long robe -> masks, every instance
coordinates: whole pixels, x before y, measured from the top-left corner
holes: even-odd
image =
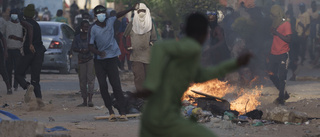
[[[174,40],[166,41],[154,46],[152,50],[151,64],[148,68],[146,80],[143,87],[153,92],[153,95],[149,97],[142,116],[140,133],[140,137],[215,137],[214,133],[208,129],[196,123],[182,117],[180,112],[181,104],[181,98],[184,92],[185,92],[192,82],[204,82],[214,78],[222,77],[227,73],[237,68],[236,60],[229,60],[216,67],[202,68],[200,66],[201,45],[191,38],[184,38],[178,42]]]

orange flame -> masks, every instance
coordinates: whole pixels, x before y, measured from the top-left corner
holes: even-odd
[[[211,95],[217,97],[222,98],[226,95],[230,93],[237,93],[237,99],[231,101],[228,99],[226,99],[230,101],[230,109],[238,111],[240,114],[244,114],[253,110],[258,106],[261,104],[258,100],[260,98],[263,87],[262,85],[260,88],[256,87],[256,88],[252,90],[240,89],[236,91],[235,90],[236,88],[226,83],[228,83],[229,82],[219,81],[218,79],[214,79],[203,83],[196,83],[192,84],[184,94],[181,100],[186,100],[190,102],[190,103],[194,103],[195,102],[194,98],[205,97],[203,96],[195,93],[190,90],[192,90],[197,91]],[[256,81],[257,77],[252,80],[252,81]]]
[[[259,97],[260,99],[261,93],[263,91],[259,90],[263,88],[263,86],[262,85],[260,89],[257,87],[253,90],[250,92],[249,91],[243,92],[243,94],[239,96],[239,94],[237,99],[230,102],[230,108],[231,110],[235,110],[239,112],[240,114],[244,114],[253,110],[256,109],[257,106],[261,105],[261,102],[258,101]]]
[[[209,94],[213,96],[221,98],[225,96],[226,94],[231,93],[232,93],[233,89],[234,88],[228,85],[227,86],[227,82],[219,81],[218,79],[214,79],[203,83],[196,83],[192,84],[184,94],[182,98],[182,100],[187,100],[192,103],[193,102],[195,101],[194,98],[204,97],[204,96],[197,94],[191,91],[192,90],[201,92]]]

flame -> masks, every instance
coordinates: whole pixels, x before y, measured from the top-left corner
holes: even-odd
[[[250,87],[252,87],[253,83],[257,81],[258,80],[258,76],[255,76],[249,83]]]
[[[253,110],[256,109],[257,106],[261,105],[261,102],[258,101],[259,97],[260,99],[261,93],[262,91],[260,90],[261,88],[262,90],[263,86],[261,86],[260,89],[257,87],[252,91],[250,92],[243,92],[240,96],[239,94],[237,99],[230,102],[230,108],[231,110],[235,110],[239,112],[240,114],[244,114]]]
[[[269,76],[270,74],[271,76],[275,74],[274,73],[270,71],[267,72]]]
[[[214,96],[217,97],[221,98],[225,96],[226,94],[231,93],[232,93],[233,89],[234,88],[228,85],[227,86],[227,82],[219,81],[218,79],[214,79],[203,83],[195,83],[190,86],[184,94],[181,101],[186,100],[192,103],[195,101],[194,98],[204,97],[204,96],[197,94],[191,91],[192,90],[201,92],[209,94]]]
[[[230,93],[236,93],[237,96],[236,99],[230,101],[231,100],[224,98],[230,102],[230,109],[238,111],[240,114],[244,114],[253,110],[258,106],[262,104],[257,100],[260,98],[263,87],[262,85],[260,88],[256,87],[256,88],[252,90],[240,89],[235,91],[235,87],[228,84],[227,83],[229,82],[221,81],[217,80],[219,79],[214,79],[209,81],[202,83],[197,83],[191,84],[191,85],[184,94],[181,99],[182,100],[186,100],[190,102],[191,104],[195,102],[195,98],[204,97],[204,96],[192,92],[192,90],[197,91],[211,95],[217,97],[222,98],[226,95]],[[258,77],[255,77],[250,83],[256,81]]]

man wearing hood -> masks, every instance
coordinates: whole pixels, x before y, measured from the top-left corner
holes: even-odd
[[[292,33],[291,28],[291,24],[287,21],[285,19],[285,14],[282,8],[278,5],[273,5],[275,6],[272,6],[270,15],[273,21],[271,31],[273,35],[273,41],[271,49],[271,52],[269,56],[269,73],[270,79],[278,90],[279,90],[279,97],[273,102],[276,104],[284,105],[285,102],[289,97],[288,93],[285,90],[287,75],[289,59],[289,55],[288,53],[290,49],[289,46],[290,41],[291,43],[291,35]]]
[[[153,44],[157,39],[156,31],[151,18],[150,11],[144,3],[140,3],[139,5],[139,9],[135,11],[134,10],[134,15],[133,20],[127,27],[124,34],[124,37],[130,36],[131,38],[131,52],[130,61],[132,61],[132,69],[134,76],[134,80],[135,86],[137,90],[142,90],[142,85],[145,79],[146,75],[146,70],[147,66],[150,62],[150,56],[151,48]]]

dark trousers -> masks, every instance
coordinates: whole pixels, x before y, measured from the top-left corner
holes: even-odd
[[[307,38],[302,36],[299,36],[300,51],[301,63],[302,64],[304,62],[306,54],[307,48]]]
[[[18,65],[17,73],[15,77],[15,78],[20,85],[23,89],[27,89],[27,88],[30,83],[25,80],[25,74],[28,68],[30,67],[31,69],[31,85],[35,86],[34,87],[34,91],[36,98],[42,98],[41,89],[39,82],[40,82],[40,76],[43,60],[44,56],[44,52],[37,52],[33,54],[28,54],[24,55],[21,59],[21,61]]]
[[[114,95],[119,106],[119,110],[118,110],[121,115],[125,115],[125,109],[124,102],[125,102],[120,80],[118,67],[117,64],[118,59],[119,58],[115,57],[113,58],[101,60],[94,60],[95,72],[96,70],[96,75],[99,85],[101,94],[104,101],[105,105],[109,111],[109,113],[113,113],[112,106],[112,101],[109,93],[108,90],[107,78],[108,78],[113,90]]]
[[[269,60],[269,73],[270,79],[278,90],[279,90],[279,99],[284,99],[285,90],[287,75],[289,58],[288,53],[284,53],[286,54],[276,55],[270,55]]]
[[[299,57],[300,47],[299,39],[297,35],[295,34],[294,33],[291,37],[292,41],[291,39],[291,42],[289,46],[290,47],[289,56],[290,61],[289,65],[289,69],[291,69],[294,73],[297,70],[298,66]]]
[[[17,66],[19,63],[22,56],[19,49],[8,49],[8,57],[6,63],[7,70],[9,78],[9,81],[12,86],[12,73],[14,69],[15,74],[13,75],[16,75],[17,67]],[[14,81],[13,87],[16,88],[18,87],[18,84],[15,78]]]
[[[79,79],[81,94],[82,94],[82,98],[85,98],[85,100],[88,96],[88,94],[93,94],[94,86],[95,82],[95,78],[94,63],[92,59],[88,61],[89,62],[78,64],[79,71],[78,69],[78,73]]]
[[[311,45],[310,45],[308,50],[310,58],[312,59],[310,60],[314,60],[315,59],[315,55],[317,42],[317,38],[314,38],[310,37],[311,41]]]
[[[3,81],[7,82],[9,79],[6,68],[5,63],[4,55],[3,50],[3,49],[4,48],[0,47],[0,73],[3,79]],[[11,87],[7,87],[8,89]]]

